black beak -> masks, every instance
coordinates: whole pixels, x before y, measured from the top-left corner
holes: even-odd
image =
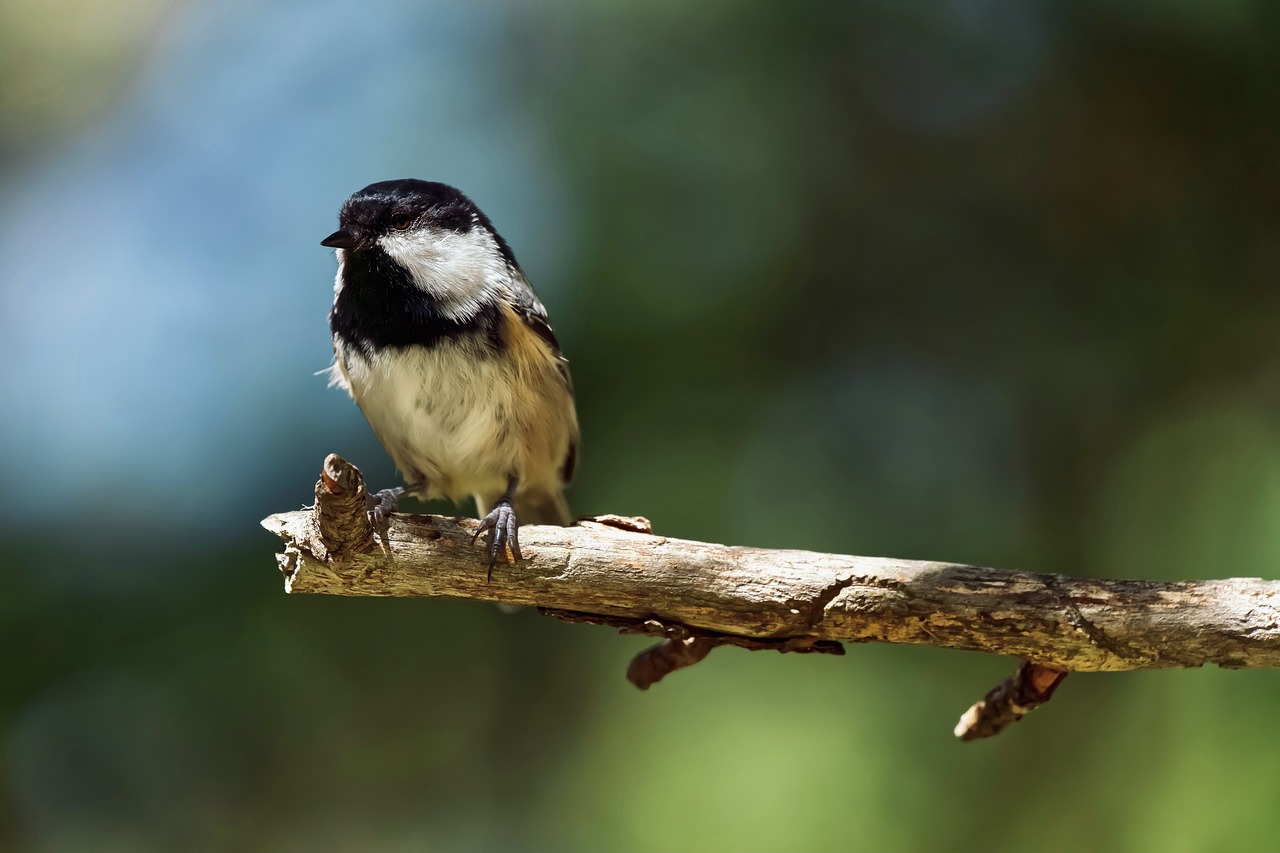
[[[321,241],[321,245],[326,247],[346,249],[355,249],[358,243],[357,236],[350,230],[346,228],[341,228]]]

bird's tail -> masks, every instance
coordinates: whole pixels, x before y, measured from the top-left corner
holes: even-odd
[[[528,492],[518,493],[514,503],[516,517],[519,525],[540,524],[568,527],[574,522],[562,489],[551,492]],[[497,502],[500,497],[475,494],[475,501],[479,518],[484,518]]]
[[[518,495],[515,502],[516,516],[520,524],[542,524],[566,527],[574,524],[563,490],[557,490],[553,493],[537,492]]]

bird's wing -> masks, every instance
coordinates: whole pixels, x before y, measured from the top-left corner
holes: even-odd
[[[523,274],[518,270],[513,270],[511,282],[512,305],[517,314],[530,330],[549,345],[559,364],[559,370],[572,396],[573,385],[567,361],[562,352],[558,340],[550,323],[545,307]]]
[[[570,395],[570,406],[574,395],[574,387],[567,360],[564,356],[549,320],[545,307],[523,274],[517,269],[513,271],[511,282],[512,305],[516,313],[526,326],[548,345],[556,359],[558,371]],[[576,435],[571,442],[561,468],[561,480],[566,485],[571,482],[576,467],[578,441]]]

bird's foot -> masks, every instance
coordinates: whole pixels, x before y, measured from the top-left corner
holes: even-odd
[[[514,561],[522,560],[518,539],[516,516],[511,498],[503,497],[481,522],[473,540],[478,539],[485,531],[492,530],[493,532],[489,548],[489,561],[487,578],[491,580],[493,568],[500,552],[506,556],[506,549],[509,545]]]
[[[385,532],[389,525],[389,515],[396,511],[399,500],[407,490],[401,486],[396,488],[385,489],[369,496],[369,520],[377,532]]]

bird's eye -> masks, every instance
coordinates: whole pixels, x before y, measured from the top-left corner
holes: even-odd
[[[407,213],[401,212],[393,215],[391,219],[391,224],[393,228],[400,231],[407,230],[413,222],[413,217]]]

